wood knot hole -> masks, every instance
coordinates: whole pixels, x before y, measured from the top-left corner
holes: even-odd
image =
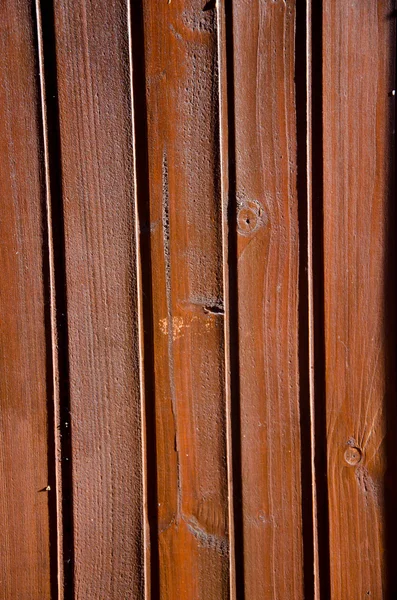
[[[244,199],[238,203],[237,224],[238,232],[242,235],[247,236],[252,234],[266,223],[266,217],[263,208],[259,202],[255,200],[250,200]]]
[[[344,457],[347,463],[352,466],[359,464],[362,458],[362,453],[360,449],[354,446],[349,446],[346,450],[344,454]]]

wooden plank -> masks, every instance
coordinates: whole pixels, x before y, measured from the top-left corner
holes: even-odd
[[[234,96],[235,106],[236,199],[237,203],[237,289],[239,345],[243,544],[235,563],[244,562],[244,589],[246,598],[303,598],[303,572],[298,355],[298,281],[299,253],[296,167],[297,157],[294,70],[295,38],[295,1],[275,1],[254,2],[234,1],[233,8]]]
[[[159,572],[156,592],[164,599],[195,598],[229,598],[228,488],[224,380],[224,317],[222,235],[222,208],[220,192],[219,121],[217,35],[215,3],[196,0],[161,2],[150,0],[143,4],[148,127],[151,259],[152,263],[155,381],[156,403]]]
[[[129,56],[127,3],[121,0],[103,1],[94,3],[78,0],[55,3],[55,18],[64,209],[66,270],[69,337],[70,389],[74,521],[74,585],[76,598],[144,598],[144,536],[140,367],[134,174],[131,104],[131,77]]]
[[[1,2],[0,69],[0,191],[1,199],[0,222],[0,430],[1,437],[0,452],[0,544],[1,562],[0,566],[1,596],[8,599],[56,598],[56,566],[55,485],[52,420],[52,395],[51,336],[48,307],[49,291],[46,228],[46,196],[43,154],[43,133],[41,116],[39,68],[33,3],[18,1]],[[50,554],[50,543],[54,543],[53,550]],[[50,522],[54,530],[50,534]]]
[[[324,220],[325,322],[328,483],[331,570],[331,595],[332,599],[396,597],[386,585],[386,532],[389,525],[385,508],[384,482],[387,459],[387,420],[391,419],[386,400],[395,382],[395,349],[391,355],[388,337],[396,334],[385,296],[389,278],[395,277],[395,270],[387,272],[389,202],[394,203],[391,158],[394,106],[393,96],[395,53],[395,25],[392,15],[394,3],[388,0],[373,2],[323,0]],[[388,576],[395,580],[395,575],[390,571]]]

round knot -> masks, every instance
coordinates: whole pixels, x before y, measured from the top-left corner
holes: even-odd
[[[360,449],[354,446],[349,446],[346,450],[344,454],[344,457],[346,461],[349,465],[354,466],[358,464],[361,461],[362,457],[362,453]]]
[[[237,224],[237,228],[240,235],[247,236],[251,235],[266,223],[266,216],[263,208],[257,200],[251,200],[243,199],[238,203]]]

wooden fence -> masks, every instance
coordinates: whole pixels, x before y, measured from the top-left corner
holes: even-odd
[[[394,0],[2,0],[0,7],[0,598],[6,600],[311,600],[397,599],[397,490],[395,106],[396,13]]]

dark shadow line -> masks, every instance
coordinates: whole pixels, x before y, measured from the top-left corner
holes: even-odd
[[[46,95],[46,109],[48,136],[49,171],[51,205],[52,239],[48,242],[53,245],[54,261],[56,330],[57,338],[58,364],[53,366],[52,350],[50,306],[46,311],[47,339],[47,366],[48,380],[57,370],[59,379],[59,424],[61,447],[62,511],[62,538],[64,569],[64,600],[74,600],[74,527],[73,504],[72,457],[70,406],[68,322],[67,303],[64,216],[63,207],[62,169],[56,55],[55,22],[53,0],[40,0],[42,27],[44,63],[44,80]],[[53,463],[51,467],[54,489],[55,496],[55,461],[59,459],[55,455],[54,429],[49,432],[52,454],[50,458]],[[49,402],[49,414],[55,427],[54,417],[53,396],[54,392],[53,383],[48,381]],[[50,303],[48,286],[50,276],[48,254],[50,248],[46,248],[46,265],[44,266],[46,283],[46,301]],[[47,223],[44,229],[48,235]]]
[[[131,0],[131,38],[133,69],[132,81],[134,112],[136,171],[139,235],[139,244],[141,263],[142,307],[143,326],[144,378],[146,432],[147,490],[150,552],[150,600],[160,600],[160,567],[158,533],[157,441],[156,422],[155,387],[154,339],[152,272],[152,260],[150,226],[151,220],[150,205],[148,128],[147,120],[146,79],[143,0]]]
[[[46,392],[47,432],[47,485],[51,488],[50,492],[45,488],[39,489],[38,493],[48,493],[49,539],[50,549],[50,590],[51,598],[58,598],[59,587],[58,582],[58,545],[59,541],[58,522],[58,509],[56,491],[57,480],[56,469],[55,416],[54,397],[55,393],[54,382],[54,374],[57,368],[53,363],[52,317],[51,312],[51,285],[49,235],[47,216],[46,184],[44,160],[40,174],[41,194],[41,211],[43,298],[44,303],[43,310],[45,337]],[[42,124],[43,118],[43,109],[40,88],[40,72],[38,27],[35,2],[31,4],[32,21],[34,25],[34,43],[37,50],[35,57],[35,71],[37,75],[37,121]],[[40,136],[40,143],[41,158],[45,156],[44,145],[44,137]]]
[[[312,234],[313,294],[314,378],[315,412],[315,470],[317,505],[317,522],[319,561],[319,583],[321,600],[329,600],[331,595],[329,532],[329,518],[327,472],[327,438],[326,415],[326,357],[325,348],[324,245],[324,213],[323,200],[324,196],[323,129],[323,0],[312,0],[312,29],[311,33],[312,47],[312,170]]]
[[[50,552],[50,590],[51,598],[58,598],[59,587],[58,582],[58,545],[59,541],[58,522],[58,509],[56,491],[57,480],[56,475],[56,454],[55,431],[56,426],[54,400],[55,393],[54,378],[56,367],[53,363],[53,345],[52,332],[50,260],[49,235],[47,215],[47,201],[46,178],[44,159],[45,154],[43,134],[40,138],[40,149],[42,160],[42,168],[40,173],[41,197],[42,268],[43,282],[43,310],[45,337],[46,392],[47,434],[47,484],[51,489],[41,488],[37,493],[48,493],[49,536]],[[34,26],[34,44],[36,49],[35,58],[35,72],[37,76],[37,123],[43,123],[43,113],[45,109],[41,95],[40,86],[39,31],[39,25],[37,21],[36,4],[31,3],[31,15]]]
[[[386,470],[384,482],[385,524],[384,522],[385,539],[386,599],[393,600],[397,599],[397,551],[396,546],[397,532],[397,379],[396,375],[397,363],[396,345],[397,341],[397,278],[396,274],[397,260],[396,234],[397,230],[396,196],[397,182],[395,129],[396,125],[396,97],[392,95],[388,98],[390,119],[388,124],[386,149],[389,153],[389,180],[387,204],[384,217],[386,229],[385,236],[384,291],[384,326],[385,354],[385,393],[386,437],[385,441],[386,455]],[[397,85],[396,75],[397,53],[396,34],[396,11],[393,12],[394,24],[385,24],[394,30],[390,38],[392,46],[389,59],[392,85],[395,90]]]
[[[233,12],[233,0],[225,0],[225,23],[227,98],[228,152],[228,181],[229,185],[227,202],[228,236],[227,244],[228,260],[229,318],[230,367],[231,407],[231,428],[233,495],[233,507],[235,554],[236,595],[237,600],[245,600],[244,546],[243,497],[241,439],[240,382],[239,343],[238,265],[237,244],[237,200],[236,177],[236,142],[235,119],[235,90],[234,65]]]
[[[298,208],[299,238],[299,304],[298,313],[299,399],[300,422],[301,462],[302,538],[303,542],[303,578],[304,596],[306,600],[314,599],[314,524],[313,520],[312,469],[311,411],[310,376],[310,358],[309,335],[310,327],[309,304],[309,278],[311,274],[308,269],[308,243],[309,239],[308,222],[308,191],[307,137],[308,124],[307,119],[307,106],[309,99],[307,95],[307,63],[310,59],[307,54],[306,40],[307,32],[306,18],[307,14],[307,0],[296,0],[295,56],[295,88],[296,110],[297,158],[297,186]]]
[[[48,486],[52,489],[48,491],[46,487],[37,491],[48,493],[49,521],[50,561],[50,574],[51,598],[58,598],[58,542],[59,538],[58,525],[58,509],[56,491],[57,486],[56,469],[57,454],[56,450],[55,435],[56,424],[54,404],[55,389],[54,384],[54,374],[53,353],[51,298],[51,282],[48,240],[49,236],[47,220],[46,189],[43,172],[42,189],[43,198],[42,205],[42,218],[41,223],[43,240],[42,241],[42,264],[44,308],[45,342],[46,382],[47,414],[47,456]]]

